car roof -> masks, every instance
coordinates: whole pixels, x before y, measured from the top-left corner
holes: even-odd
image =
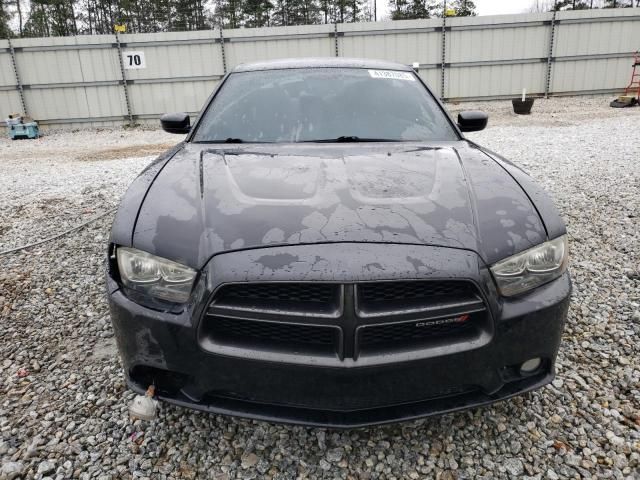
[[[306,68],[354,68],[411,71],[411,66],[398,63],[372,59],[336,57],[314,57],[310,58],[291,58],[239,64],[232,72],[241,72],[271,70]]]

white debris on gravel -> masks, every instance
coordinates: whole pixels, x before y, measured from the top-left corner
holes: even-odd
[[[346,479],[463,478],[640,478],[640,184],[640,145],[634,133],[640,121],[640,109],[612,110],[602,101],[582,99],[572,106],[572,99],[536,100],[533,116],[512,118],[507,101],[478,106],[493,111],[492,127],[468,136],[513,160],[531,173],[554,197],[569,227],[574,294],[559,359],[557,381],[541,390],[491,406],[404,424],[347,431],[294,427],[221,417],[163,405],[157,422],[129,422],[126,406],[133,396],[124,385],[104,295],[104,252],[111,216],[53,242],[0,258],[0,478],[55,478],[251,479],[334,478]],[[114,206],[132,178],[152,157],[123,151],[134,158],[112,158],[120,147],[165,144],[180,138],[149,131],[94,131],[52,135],[37,143],[0,141],[0,249],[52,234],[82,220],[86,208],[95,212]]]

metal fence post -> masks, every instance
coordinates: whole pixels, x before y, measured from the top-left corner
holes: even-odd
[[[132,111],[129,97],[128,86],[125,71],[121,45],[119,37],[118,32],[115,32],[116,44],[118,52],[119,62],[121,72],[124,91],[127,111],[127,113],[129,120],[129,126],[134,126]]]
[[[28,115],[23,89],[19,74],[15,57],[15,51],[10,38],[7,38],[8,43],[9,47],[14,74],[16,80],[16,84],[19,94],[22,109],[22,113],[26,116]]]
[[[442,26],[442,34],[441,36],[442,42],[441,49],[442,47],[441,58],[441,100],[444,101],[445,95],[445,84],[446,52],[446,2],[444,2],[444,6]]]
[[[553,53],[555,40],[556,20],[557,11],[554,9],[551,23],[549,41],[549,46],[547,62],[546,80],[545,87],[545,100],[549,97],[551,82],[553,58]]]
[[[222,25],[220,25],[219,28],[219,37],[221,48],[221,54],[223,66],[223,71],[226,76],[227,71],[227,67],[225,51],[225,45],[224,47],[225,40],[224,38]]]

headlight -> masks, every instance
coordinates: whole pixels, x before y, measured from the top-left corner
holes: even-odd
[[[177,303],[183,303],[188,300],[197,272],[191,268],[169,260],[161,258],[133,248],[119,247],[116,252],[118,267],[122,283],[127,287],[144,293],[152,297]]]
[[[503,296],[513,296],[539,286],[561,276],[566,271],[568,256],[566,234],[555,239],[510,257],[493,265],[491,269],[499,290]]]

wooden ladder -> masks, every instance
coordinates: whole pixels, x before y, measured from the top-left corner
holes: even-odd
[[[629,85],[625,89],[624,96],[635,96],[639,101],[640,99],[640,49],[634,53],[634,60],[632,74],[631,79]]]

